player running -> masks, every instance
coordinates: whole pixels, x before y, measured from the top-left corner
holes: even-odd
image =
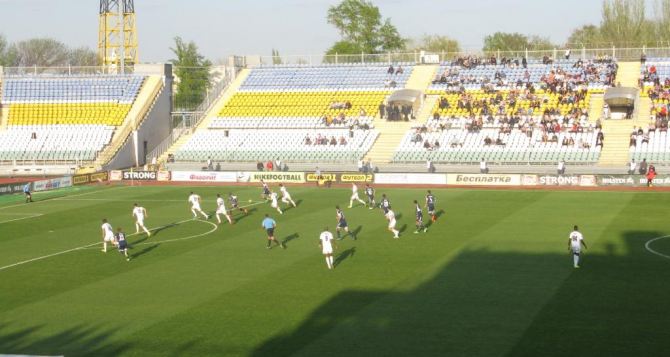
[[[209,219],[209,217],[206,213],[202,211],[200,203],[201,201],[201,197],[193,192],[191,192],[189,197],[188,200],[191,204],[191,211],[193,214],[193,218],[196,219],[197,217],[197,213],[203,214],[202,215],[206,218],[204,219]]]
[[[386,196],[386,194],[382,194],[382,199],[380,205],[380,207],[386,216],[389,210],[391,210],[391,206],[390,202]]]
[[[217,209],[215,214],[217,219],[218,224],[221,224],[222,222],[220,218],[221,214],[225,216],[229,223],[229,224],[233,224],[233,222],[225,206],[225,202],[223,198],[222,198],[220,194],[217,194],[216,197],[217,197],[216,201]]]
[[[274,230],[276,227],[276,223],[274,219],[270,218],[268,214],[265,214],[265,217],[262,222],[262,226],[266,231],[268,237],[267,240],[267,249],[271,249],[271,243],[273,242],[277,245],[283,248],[285,248],[284,244],[279,242],[275,237],[274,234]]]
[[[248,214],[248,210],[245,208],[241,208],[239,205],[239,201],[237,196],[232,194],[233,193],[229,193],[229,201],[231,205],[231,214],[233,209],[238,209],[243,212],[243,213]]]
[[[574,268],[579,268],[579,263],[581,248],[583,246],[585,250],[587,247],[583,236],[579,230],[577,225],[575,225],[572,232],[570,233],[568,243],[568,251],[573,253],[573,260]]]
[[[431,222],[436,222],[437,218],[435,211],[435,198],[433,194],[432,194],[430,190],[428,190],[425,199],[425,205],[431,217]]]
[[[265,200],[267,201],[270,200],[271,191],[270,190],[268,185],[261,179],[260,181],[262,185],[262,190],[261,197]]]
[[[107,244],[109,241],[112,245],[116,245],[116,242],[114,234],[113,229],[110,223],[108,223],[107,219],[103,218],[102,220],[102,224],[101,228],[102,232],[103,247],[102,251],[106,253],[107,251]]]
[[[416,231],[413,233],[418,234],[420,231],[427,232],[427,228],[425,226],[423,222],[423,215],[422,210],[420,205],[419,205],[417,200],[414,200],[415,209],[416,221],[415,220],[416,227]]]
[[[361,203],[365,206],[366,206],[366,203],[362,200],[359,197],[358,190],[358,186],[354,183],[352,183],[352,195],[350,199],[349,209],[350,208],[352,208],[353,202],[356,201],[360,202]]]
[[[281,214],[283,214],[283,212],[279,206],[277,199],[277,193],[271,191],[270,195],[271,203],[271,207],[275,209]]]
[[[33,202],[32,197],[32,195],[30,191],[30,183],[27,183],[23,188],[23,192],[25,196],[25,201],[26,203]]]
[[[150,231],[145,227],[144,223],[144,219],[148,216],[147,212],[145,208],[140,206],[136,203],[134,203],[134,207],[132,213],[132,215],[135,219],[136,220],[135,224],[136,230],[135,234],[139,234],[139,229],[142,228],[145,233],[146,233],[149,238],[151,235]]]
[[[396,224],[396,220],[394,212],[390,209],[386,212],[385,216],[389,223],[388,224],[388,230],[392,232],[394,235],[393,239],[398,239],[399,237],[399,231],[395,229]]]
[[[291,196],[288,192],[286,188],[283,184],[279,184],[281,195],[282,193],[282,197],[281,199],[283,203],[289,204],[289,203],[294,207],[298,207],[292,199]]]
[[[128,246],[125,233],[124,234],[122,230],[119,226],[119,228],[117,228],[117,233],[115,238],[117,243],[119,252],[124,254],[124,257],[125,255],[127,261],[130,261],[130,258],[128,254]]]
[[[327,226],[320,235],[319,240],[320,240],[319,245],[325,258],[329,270],[334,269],[334,263],[332,253],[333,255],[333,236],[331,232],[329,232]]]
[[[371,187],[370,184],[366,184],[365,191],[365,193],[368,199],[368,205],[370,210],[372,210],[374,206],[376,206],[375,196],[374,198],[375,191],[374,188]]]
[[[345,231],[347,235],[351,235],[352,239],[356,240],[354,233],[349,231],[349,229],[345,216],[343,212],[340,208],[338,204],[336,207],[336,217],[337,223],[336,228],[337,240],[342,240],[344,237],[341,236],[341,230]]]

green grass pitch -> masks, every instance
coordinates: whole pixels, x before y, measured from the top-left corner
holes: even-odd
[[[299,205],[280,216],[265,203],[254,204],[248,217],[235,212],[236,225],[219,225],[192,219],[186,199],[192,188],[204,198],[203,208],[213,213],[215,193],[236,192],[244,205],[261,200],[259,187],[124,187],[83,188],[34,196],[39,202],[24,205],[18,195],[0,200],[0,353],[84,356],[392,356],[666,356],[670,340],[670,238],[657,240],[649,246],[657,255],[644,248],[647,241],[670,234],[668,219],[669,194],[656,192],[576,192],[433,189],[444,215],[424,234],[414,234],[412,199],[423,201],[424,189],[378,189],[376,194],[387,193],[404,229],[400,240],[393,240],[380,209],[347,208],[350,189],[303,186],[288,188]],[[131,235],[131,261],[127,263],[117,251],[100,252],[100,219],[106,217],[115,226],[134,234],[131,212],[134,201],[148,209],[147,227],[159,228],[154,236]],[[358,240],[346,239],[338,243],[335,271],[328,271],[318,246],[318,234],[324,226],[335,228],[335,204],[344,205],[350,227],[359,231]],[[566,240],[573,224],[579,224],[589,248],[582,257],[582,269],[574,269]],[[260,219],[268,212],[278,221],[277,237],[287,240],[287,249],[267,249]]]

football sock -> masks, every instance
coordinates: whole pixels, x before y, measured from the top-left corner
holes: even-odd
[[[329,269],[331,268],[331,266],[330,262],[329,257],[325,257],[326,262]]]
[[[336,230],[336,232],[337,238],[341,238],[341,234],[339,230]]]
[[[271,240],[268,240],[267,243],[267,247],[270,247],[271,245]]]
[[[334,263],[333,258],[334,257],[331,256],[327,257],[328,260],[331,268],[334,267]]]
[[[573,258],[574,266],[578,266],[579,262],[579,255],[577,254],[573,254]]]

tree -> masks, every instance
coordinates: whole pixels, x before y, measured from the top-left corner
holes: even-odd
[[[567,41],[568,47],[573,47],[577,46],[582,47],[597,47],[602,44],[602,41],[599,27],[594,25],[585,25],[581,27],[574,30],[569,37]]]
[[[417,44],[412,44],[411,47],[414,50],[422,50],[434,53],[454,53],[462,51],[460,45],[458,41],[447,36],[437,35],[430,35],[426,34],[421,37]]]
[[[339,31],[342,39],[333,45],[327,52],[327,54],[333,54],[332,50],[336,48],[373,54],[382,52],[399,50],[404,49],[405,41],[400,35],[397,29],[388,18],[382,21],[382,17],[379,8],[373,5],[371,2],[363,0],[344,0],[336,6],[330,6],[327,15],[327,19],[328,23],[336,27]],[[344,54],[355,54],[355,52],[347,52]]]
[[[175,44],[175,48],[170,48],[177,58],[170,61],[175,67],[175,74],[178,80],[175,98],[175,107],[187,110],[194,110],[204,99],[207,91],[210,86],[210,74],[211,62],[199,53],[196,45],[193,41],[186,43],[178,36],[174,38]]]
[[[625,47],[648,44],[653,41],[654,24],[645,18],[645,4],[644,0],[603,0],[602,19],[600,29],[600,33],[603,41],[619,47]]]
[[[486,36],[484,40],[483,52],[492,52],[496,51],[509,52],[529,50],[548,50],[556,47],[549,39],[535,35],[529,36],[518,33],[509,33],[497,32],[492,35]]]
[[[69,50],[68,57],[68,61],[69,65],[74,66],[99,66],[99,58],[97,53],[91,49],[86,47],[80,47],[73,49]]]
[[[67,65],[69,51],[66,45],[54,39],[48,38],[36,38],[15,43],[17,60],[19,66],[55,67]]]
[[[275,65],[282,64],[282,60],[278,50],[274,49],[272,49],[272,63]]]
[[[664,41],[670,41],[670,0],[657,0],[656,5],[655,12],[657,15],[655,27],[655,32],[656,38]]]

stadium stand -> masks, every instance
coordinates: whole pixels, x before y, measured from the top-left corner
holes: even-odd
[[[175,159],[181,161],[201,161],[209,158],[226,161],[253,161],[280,158],[284,161],[307,161],[352,162],[362,158],[370,149],[379,133],[374,130],[374,119],[379,105],[394,90],[404,88],[414,66],[407,64],[395,64],[392,71],[388,65],[374,64],[356,64],[352,65],[322,65],[318,66],[284,65],[253,68],[242,84],[205,128],[200,129],[182,146],[175,152]],[[304,144],[308,135],[314,140],[319,136],[336,139],[337,145]],[[342,139],[346,144],[340,145]]]
[[[650,113],[649,122],[647,127],[634,128],[630,135],[629,146],[629,153],[630,159],[640,160],[645,159],[655,162],[670,162],[669,148],[667,139],[668,121],[668,116],[670,100],[670,58],[649,58],[646,62],[640,69],[640,76],[639,83],[643,90],[643,96],[648,97],[651,102],[648,109]]]
[[[562,160],[573,163],[593,163],[598,161],[603,139],[599,125],[589,120],[590,98],[592,94],[603,92],[607,86],[614,85],[618,64],[608,58],[593,60],[532,60],[523,64],[516,60],[503,60],[499,62],[494,58],[489,60],[467,57],[440,66],[428,92],[439,97],[433,109],[433,118],[424,125],[407,133],[395,153],[393,162],[415,162],[428,160],[453,163],[475,163],[483,158],[490,162],[513,163],[550,163]]]
[[[1,102],[8,112],[7,119],[7,129],[1,132],[0,160],[61,160],[92,161],[103,147],[109,143],[116,127],[123,123],[141,87],[145,77],[130,75],[96,75],[86,76],[80,75],[60,76],[7,76],[3,77]]]

